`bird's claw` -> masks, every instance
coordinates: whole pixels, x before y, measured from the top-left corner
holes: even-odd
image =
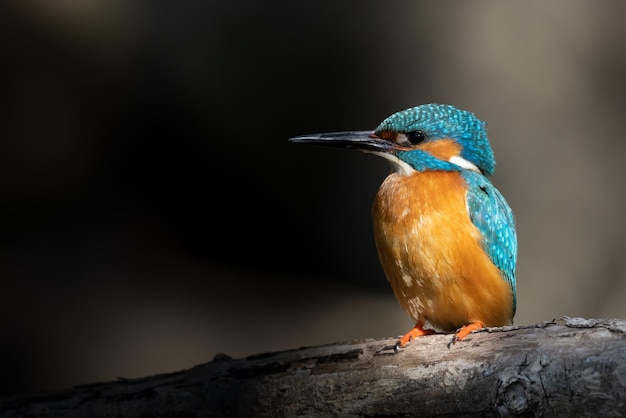
[[[401,348],[402,348],[411,342],[415,339],[412,332],[410,332],[399,338],[394,347],[394,352],[397,353],[399,352]]]
[[[394,347],[394,352],[398,353],[400,349],[415,339],[422,336],[432,334],[435,332],[429,329],[424,329],[421,324],[416,324],[415,327],[410,330],[397,341]]]
[[[484,328],[484,324],[481,322],[475,321],[458,329],[457,329],[454,335],[451,340],[448,344],[448,349],[458,341],[460,341],[467,337],[471,333],[480,329]]]
[[[455,335],[450,339],[450,340],[447,345],[447,348],[450,349],[451,345],[454,345],[457,341],[461,341],[460,340],[455,333]]]
[[[401,350],[400,349],[409,343],[414,339],[412,335],[407,334],[398,340],[394,346],[394,352],[397,353]]]

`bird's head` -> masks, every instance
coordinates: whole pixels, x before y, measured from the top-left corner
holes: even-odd
[[[449,105],[437,104],[425,104],[392,114],[373,131],[359,131],[309,135],[292,138],[290,141],[356,149],[376,154],[389,160],[399,173],[409,174],[414,171],[441,170],[446,171],[456,171],[466,169],[477,171],[486,176],[492,175],[495,168],[495,160],[488,139],[484,122],[471,113]]]

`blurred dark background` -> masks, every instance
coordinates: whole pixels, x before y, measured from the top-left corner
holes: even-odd
[[[6,1],[0,5],[0,39],[3,55],[0,82],[0,275],[2,282],[0,297],[0,394],[40,391],[96,381],[174,371],[211,360],[219,351],[238,357],[260,352],[360,338],[398,336],[412,325],[395,301],[379,266],[371,234],[370,209],[373,197],[389,169],[387,162],[370,155],[298,146],[286,141],[291,136],[316,132],[373,128],[390,113],[427,102],[446,102],[472,111],[487,122],[498,165],[494,181],[517,214],[519,243],[517,324],[532,323],[564,316],[624,317],[626,290],[624,259],[625,166],[626,44],[626,4],[611,2],[420,2],[154,1],[90,0]]]

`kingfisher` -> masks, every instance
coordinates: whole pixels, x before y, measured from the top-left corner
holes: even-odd
[[[487,327],[511,325],[516,309],[516,278],[517,240],[513,213],[505,199],[489,180],[495,169],[495,158],[487,136],[486,124],[472,113],[447,104],[430,103],[400,111],[388,117],[373,131],[357,131],[314,134],[290,138],[290,142],[358,150],[382,157],[389,161],[392,169],[379,188],[372,207],[373,232],[380,263],[400,305],[416,325],[400,338],[394,348],[396,352],[416,338],[437,332],[455,333],[448,346],[464,339],[472,332]]]

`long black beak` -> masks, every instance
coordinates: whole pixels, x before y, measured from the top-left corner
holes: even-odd
[[[351,132],[340,132],[316,134],[307,135],[290,138],[290,142],[315,145],[349,149],[353,149],[372,152],[389,152],[397,148],[396,144],[376,136],[373,131],[353,131]]]

